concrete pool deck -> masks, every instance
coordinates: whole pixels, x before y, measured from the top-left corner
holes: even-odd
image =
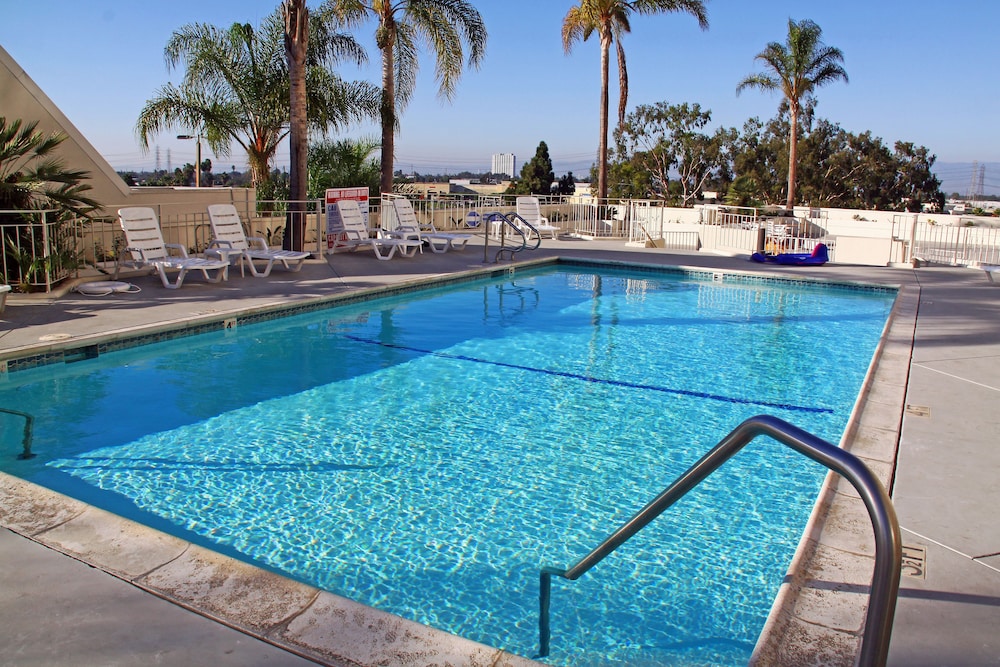
[[[0,487],[0,559],[0,620],[11,665],[158,664],[283,665],[287,664],[500,665],[532,664],[528,660],[433,631],[235,562],[4,475]],[[976,270],[932,266],[915,270],[848,266],[788,267],[754,265],[742,258],[626,247],[622,242],[572,240],[546,241],[525,259],[558,256],[905,285],[878,364],[846,443],[891,489],[908,555],[923,555],[923,578],[903,576],[889,656],[889,665],[1000,665],[1000,530],[992,518],[999,499],[1000,450],[992,446],[1000,429],[1000,290]],[[11,296],[0,320],[0,359],[192,321],[217,321],[232,314],[486,267],[482,245],[457,253],[421,255],[382,262],[363,252],[308,262],[300,273],[273,272],[269,279],[242,278],[235,271],[227,284],[205,284],[193,275],[180,290],[165,290],[154,276],[127,277],[143,292],[95,297],[76,294]],[[832,487],[811,532],[781,595],[784,603],[769,623],[772,639],[759,650],[757,664],[854,664],[871,572],[871,529],[851,490]]]

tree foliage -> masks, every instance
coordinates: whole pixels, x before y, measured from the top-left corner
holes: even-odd
[[[370,138],[357,139],[327,140],[311,144],[309,150],[309,168],[308,197],[312,199],[323,197],[327,188],[368,186],[371,192],[377,192],[379,187],[380,167],[378,160],[373,156],[379,147],[377,140]]]
[[[56,149],[66,138],[65,134],[57,133],[46,134],[37,130],[37,120],[25,123],[20,119],[8,120],[0,115],[0,211],[44,209],[56,209],[60,214],[87,217],[100,205],[86,194],[92,187],[84,181],[90,177],[87,171],[67,169],[64,160],[56,155]]]
[[[602,199],[608,196],[608,180],[607,176],[609,155],[608,139],[609,71],[610,46],[615,43],[619,74],[619,125],[624,122],[628,93],[628,77],[624,50],[621,43],[622,36],[631,31],[630,18],[632,14],[647,15],[672,12],[686,12],[696,17],[702,29],[707,29],[708,23],[703,0],[580,0],[579,5],[572,7],[565,16],[562,27],[562,40],[565,52],[569,53],[576,42],[586,41],[596,33],[600,43],[600,76],[601,86],[599,116],[599,137],[597,173],[597,196]]]
[[[381,191],[391,193],[393,185],[395,132],[398,128],[398,116],[413,93],[418,69],[418,46],[421,41],[433,52],[436,60],[435,71],[441,97],[452,100],[465,62],[471,67],[479,67],[485,55],[487,32],[482,17],[472,3],[465,0],[326,0],[323,7],[348,26],[357,26],[372,18],[377,22],[375,41],[382,55],[382,82],[379,111],[381,122]]]
[[[781,91],[788,106],[789,118],[789,150],[787,192],[787,208],[791,209],[795,205],[797,158],[798,122],[803,105],[812,101],[816,88],[837,80],[848,81],[848,76],[843,66],[843,54],[839,49],[825,45],[821,40],[822,29],[809,19],[799,22],[789,19],[786,43],[771,42],[754,58],[764,64],[765,72],[748,76],[737,86],[737,94],[748,88],[755,88],[766,91]]]
[[[522,166],[520,177],[511,183],[507,190],[507,194],[519,194],[523,195],[534,194],[551,194],[551,190],[555,177],[551,160],[546,142],[541,141],[537,147],[535,155]]]
[[[670,105],[663,102],[637,107],[616,135],[616,151],[609,169],[610,192],[613,197],[656,198],[691,205],[706,187],[722,191],[727,204],[743,206],[784,205],[784,176],[787,172],[789,129],[788,106],[781,107],[777,116],[764,123],[757,117],[747,120],[741,130],[720,128],[710,135],[705,131],[711,114],[697,105]],[[900,140],[891,148],[869,132],[854,134],[829,121],[814,116],[814,106],[803,107],[799,132],[799,200],[806,205],[850,208],[918,211],[925,202],[943,206],[944,198],[932,169],[936,158],[925,148]]]
[[[612,188],[617,196],[637,196],[664,199],[670,198],[671,173],[676,176],[675,180],[679,188],[679,202],[683,207],[691,204],[710,180],[719,183],[729,183],[730,155],[736,136],[736,130],[720,128],[710,135],[703,131],[711,120],[711,111],[702,110],[699,104],[671,105],[663,101],[652,105],[641,105],[626,117],[626,121],[615,133],[617,157],[621,163],[628,164],[629,168],[617,170],[617,176],[624,177],[620,186]],[[635,190],[644,186],[646,191],[638,195]]]
[[[259,185],[269,178],[271,164],[278,145],[290,131],[290,81],[284,45],[284,21],[280,9],[264,19],[256,31],[251,25],[237,23],[226,29],[200,23],[188,24],[175,31],[169,39],[164,51],[169,70],[184,65],[184,77],[179,85],[165,84],[145,103],[135,127],[142,149],[148,148],[150,137],[167,129],[195,130],[201,132],[216,156],[228,156],[233,142],[246,151],[254,185]],[[365,59],[364,52],[354,39],[331,28],[331,17],[311,12],[306,67],[309,127],[322,134],[377,115],[379,90],[366,82],[344,82],[331,68],[346,59],[361,64]]]

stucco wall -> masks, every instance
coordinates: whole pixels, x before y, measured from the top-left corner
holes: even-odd
[[[73,124],[0,45],[0,114],[6,117],[8,123],[20,118],[23,122],[38,121],[38,129],[45,133],[62,132],[68,137],[56,150],[69,168],[87,171],[91,175],[87,182],[93,189],[86,194],[104,206],[103,214],[114,215],[116,209],[124,206],[161,205],[177,209],[170,212],[182,215],[197,212],[204,212],[207,205],[214,203],[240,203],[254,198],[254,193],[241,188],[130,188]]]

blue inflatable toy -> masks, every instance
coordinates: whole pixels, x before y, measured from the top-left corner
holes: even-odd
[[[750,258],[753,261],[761,263],[772,263],[788,265],[822,265],[829,261],[828,247],[824,244],[819,242],[811,253],[783,253],[775,255],[768,255],[758,252],[753,253]]]

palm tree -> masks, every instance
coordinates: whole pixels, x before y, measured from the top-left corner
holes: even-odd
[[[15,211],[53,208],[70,215],[88,217],[101,205],[86,195],[92,186],[82,182],[90,177],[87,171],[67,169],[63,160],[54,154],[56,149],[67,137],[61,133],[45,134],[37,129],[37,120],[24,125],[19,118],[9,121],[0,115],[0,211]]]
[[[708,23],[703,0],[580,0],[580,4],[570,9],[563,21],[562,38],[565,51],[569,53],[576,41],[585,41],[596,32],[600,38],[601,60],[600,130],[598,156],[598,199],[607,198],[608,138],[608,114],[609,60],[611,43],[617,43],[620,88],[619,111],[619,123],[623,121],[628,92],[628,81],[624,53],[620,41],[623,34],[630,32],[630,14],[647,15],[670,12],[686,12],[696,17],[702,29],[707,29]]]
[[[788,105],[790,126],[789,133],[789,159],[786,209],[792,210],[795,202],[798,120],[804,104],[811,99],[815,89],[827,83],[838,80],[848,81],[848,76],[842,65],[843,55],[839,49],[827,46],[821,40],[822,29],[809,19],[799,22],[789,19],[786,45],[771,41],[755,58],[763,63],[769,71],[748,76],[737,86],[737,95],[747,88],[756,88],[767,91],[781,90]]]
[[[417,55],[418,40],[422,40],[433,52],[436,59],[436,77],[439,84],[439,95],[449,100],[453,98],[465,59],[464,48],[468,48],[468,66],[477,68],[485,55],[487,32],[481,15],[468,0],[327,0],[323,7],[330,10],[347,25],[359,25],[372,15],[378,22],[375,35],[376,43],[382,54],[382,85],[380,111],[382,136],[380,191],[387,193],[393,190],[394,137],[398,124],[398,112],[405,106],[413,91],[418,68]]]
[[[188,24],[174,32],[164,50],[169,69],[185,64],[184,78],[179,86],[169,83],[160,88],[142,109],[135,128],[141,147],[148,150],[150,137],[170,127],[201,131],[215,155],[228,156],[233,142],[246,150],[254,187],[270,179],[270,165],[280,142],[288,135],[290,123],[290,79],[284,47],[284,21],[280,9],[264,20],[258,31],[248,24],[233,24],[227,31],[205,24]],[[369,84],[360,82],[347,83],[331,71],[332,64],[347,58],[361,65],[366,59],[363,50],[352,37],[331,31],[327,22],[315,17],[308,17],[308,47],[305,71],[309,126],[324,134],[355,121],[376,117],[378,106],[378,89]]]
[[[8,120],[0,115],[0,223],[15,223],[9,226],[0,225],[0,282],[16,285],[20,291],[28,291],[40,273],[59,280],[69,274],[66,270],[76,267],[79,260],[75,247],[75,239],[66,240],[67,235],[31,224],[17,224],[25,221],[38,222],[38,217],[23,212],[42,209],[55,209],[55,215],[48,214],[47,221],[60,225],[74,217],[89,217],[101,205],[86,194],[92,187],[83,181],[90,177],[87,171],[67,169],[64,161],[55,154],[58,146],[66,139],[66,135],[58,132],[47,135],[37,129],[37,121],[25,123],[20,119]],[[39,254],[40,250],[47,253],[44,257]]]
[[[290,112],[289,133],[290,157],[290,177],[289,181],[290,201],[288,207],[285,233],[282,240],[284,250],[302,251],[305,228],[305,220],[302,214],[307,193],[307,163],[308,141],[306,69],[308,48],[308,11],[304,0],[283,0],[281,7],[284,29],[284,46],[289,76],[289,108]]]
[[[378,187],[380,176],[380,167],[376,154],[380,146],[377,137],[364,137],[356,139],[347,138],[334,141],[321,141],[310,145],[308,157],[309,161],[308,195],[313,198],[323,197],[326,189],[344,187],[367,186],[374,192]]]

